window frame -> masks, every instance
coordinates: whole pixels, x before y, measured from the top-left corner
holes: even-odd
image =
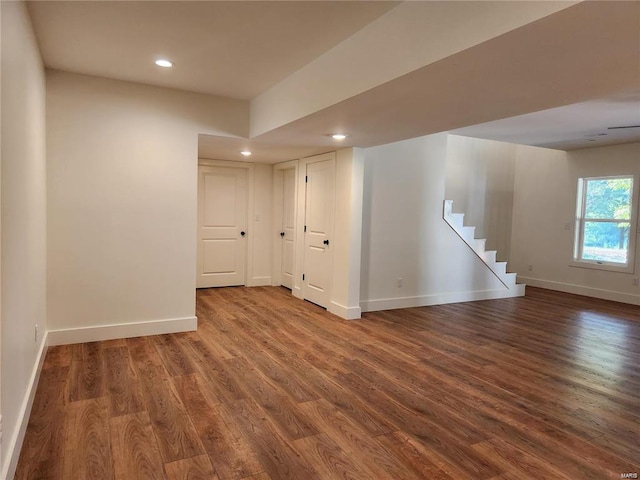
[[[578,177],[576,197],[575,232],[573,243],[573,258],[571,266],[624,273],[634,273],[635,267],[635,258],[636,238],[639,232],[637,224],[638,212],[638,197],[639,187],[637,174],[624,174],[620,175],[609,175],[585,177]],[[628,179],[632,179],[631,193],[630,220],[602,219],[585,219],[587,183],[595,180]],[[584,251],[584,230],[587,222],[620,223],[630,223],[626,264],[581,258]]]

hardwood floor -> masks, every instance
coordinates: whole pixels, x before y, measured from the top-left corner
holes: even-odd
[[[50,348],[46,357],[18,467],[16,479],[177,479],[256,480],[299,479],[588,479],[621,478],[621,473],[640,473],[640,308],[528,287],[527,297],[372,313],[357,321],[343,321],[312,304],[295,299],[282,287],[202,289],[197,293],[198,332],[193,332]]]

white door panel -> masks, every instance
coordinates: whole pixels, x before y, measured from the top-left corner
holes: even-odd
[[[245,169],[207,166],[199,166],[198,199],[198,251],[197,288],[239,285],[245,285],[246,241],[242,233],[246,231],[247,206],[247,175]]]
[[[203,167],[211,169],[215,168],[215,171],[208,171],[202,172],[202,177],[204,181],[204,223],[203,227],[209,227],[218,228],[226,226],[232,227],[237,225],[237,199],[239,187],[242,188],[238,183],[238,178],[234,171],[226,172],[224,170],[232,170],[215,167]]]
[[[287,287],[291,289],[293,284],[293,262],[294,252],[293,241],[289,241],[285,240],[283,243],[282,262],[282,285]]]
[[[283,195],[282,228],[281,232],[285,234],[282,237],[282,243],[281,284],[291,289],[293,285],[294,233],[295,223],[295,169],[288,169],[283,171]]]
[[[204,256],[203,261],[203,274],[209,275],[233,273],[236,269],[235,254],[235,240],[225,239],[203,239]]]
[[[333,229],[335,194],[335,161],[331,159],[307,164],[306,171],[306,201],[305,224],[306,228],[304,246],[304,278],[303,285],[305,298],[323,307],[328,307],[330,295],[330,287],[333,255],[330,242]]]

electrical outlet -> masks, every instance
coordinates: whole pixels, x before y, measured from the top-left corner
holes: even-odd
[[[572,223],[568,222],[566,222],[565,224],[564,222],[563,228],[564,226],[564,230],[571,230],[572,226]]]
[[[397,288],[403,288],[403,278],[399,277],[398,276],[396,283]]]
[[[39,328],[38,324],[36,324],[34,330],[34,340],[37,344],[38,340],[38,328]]]
[[[639,286],[639,279],[638,277],[634,277],[632,281],[632,285],[635,286]]]
[[[528,267],[528,271],[531,272],[533,271],[533,265],[529,264]]]

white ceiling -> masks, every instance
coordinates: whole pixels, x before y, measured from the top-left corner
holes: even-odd
[[[565,150],[634,142],[640,142],[640,92],[626,95],[618,95],[608,99],[591,101],[550,109],[454,130],[450,133],[466,136],[490,139],[499,141]]]
[[[261,163],[277,163],[306,157],[335,150],[335,146],[327,140],[325,146],[308,145],[276,144],[256,140],[233,137],[225,137],[201,134],[198,138],[198,157],[206,159],[238,161]],[[251,156],[246,157],[239,153],[245,150],[252,152]]]
[[[28,6],[45,65],[49,68],[72,72],[242,99],[253,98],[348,37],[395,6],[398,2],[374,1],[142,1],[29,1]],[[166,71],[152,64],[158,58],[166,58],[175,62],[175,68]]]
[[[247,160],[272,163],[348,146],[366,147],[442,131],[483,138],[561,149],[573,149],[640,140],[640,129],[607,130],[613,126],[640,125],[640,2],[584,2],[467,49],[251,139],[199,136],[199,155],[204,158],[242,160],[237,152],[248,147],[255,153]],[[46,67],[86,74],[246,99],[255,97],[395,7],[391,2],[292,1],[288,2],[66,2],[28,2]],[[151,63],[159,55],[176,61],[176,69],[161,71]],[[339,129],[351,134],[347,140],[338,144],[326,135]]]

